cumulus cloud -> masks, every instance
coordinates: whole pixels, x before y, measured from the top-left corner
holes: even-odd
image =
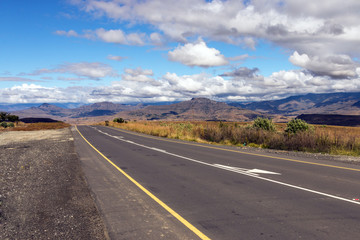
[[[332,55],[324,57],[314,56],[310,57],[306,54],[300,54],[296,51],[290,56],[289,61],[297,66],[299,66],[308,70],[316,75],[324,76],[329,76],[333,78],[352,78],[358,76],[356,70],[360,65],[352,60],[349,56],[345,55]]]
[[[245,67],[240,67],[230,72],[226,72],[220,75],[220,76],[225,77],[232,77],[249,78],[256,78],[259,70],[258,68],[252,68],[252,69]]]
[[[27,78],[17,77],[0,77],[0,82],[44,82],[40,80],[35,80]]]
[[[107,59],[117,61],[121,61],[127,58],[128,57],[118,56],[109,55],[108,54]]]
[[[57,68],[48,69],[46,68],[40,69],[28,74],[24,73],[21,74],[24,75],[38,75],[50,73],[68,73],[76,75],[80,77],[86,77],[90,79],[97,80],[104,77],[111,76],[115,77],[119,75],[112,69],[112,67],[106,64],[97,62],[80,62],[78,63],[67,63],[59,65]]]
[[[55,31],[56,36],[57,35],[60,35],[70,37],[79,37],[79,35],[76,31],[72,30],[66,31],[62,30],[59,30]]]
[[[0,89],[0,102],[22,103],[31,102],[88,102],[90,103],[104,101],[121,102],[145,102],[168,101],[179,101],[186,100],[193,97],[205,97],[221,101],[254,101],[274,99],[295,95],[310,93],[343,92],[344,91],[351,92],[360,91],[360,77],[345,80],[341,79],[335,79],[328,76],[314,76],[310,72],[302,70],[282,71],[276,72],[267,77],[252,75],[251,72],[256,73],[255,69],[238,69],[231,74],[225,74],[233,77],[226,79],[221,76],[213,76],[208,74],[180,75],[169,72],[157,79],[153,78],[153,74],[152,70],[138,68],[125,70],[121,80],[112,82],[110,85],[105,85],[93,87],[87,87],[83,86],[63,88],[55,87],[48,87],[32,84],[24,84],[9,88]],[[242,75],[247,77],[236,77]]]
[[[295,0],[274,1],[261,0],[243,1],[233,0],[223,1],[185,0],[181,1],[175,0],[129,1],[107,0],[93,0],[89,1],[80,1],[76,3],[81,9],[95,16],[104,16],[119,21],[126,21],[132,23],[146,23],[152,25],[169,37],[185,44],[191,38],[200,36],[215,40],[224,41],[233,44],[240,44],[252,48],[256,47],[257,39],[264,39],[287,48],[311,55],[334,54],[345,54],[351,56],[355,54],[360,54],[360,50],[357,46],[360,39],[360,27],[358,23],[358,14],[360,10],[360,2],[356,0],[343,1],[340,8],[338,0],[328,0],[325,5],[321,1],[305,0],[301,1]]]
[[[159,46],[164,44],[164,40],[161,34],[154,32],[156,33],[152,33],[151,32],[150,37],[151,44],[156,45],[158,45]]]
[[[208,67],[228,65],[228,61],[225,56],[220,53],[220,51],[214,48],[209,48],[204,41],[200,40],[195,43],[188,43],[182,46],[177,47],[175,50],[169,52],[168,55],[169,60],[179,62],[185,65],[190,66]]]
[[[125,45],[133,45],[137,46],[150,45],[158,45],[156,46],[163,45],[165,40],[161,34],[156,32],[152,33],[148,36],[147,34],[139,32],[133,33],[126,33],[121,29],[113,29],[107,30],[103,28],[99,28],[95,30],[83,30],[83,33],[78,33],[73,30],[66,31],[62,30],[58,30],[54,32],[57,35],[69,37],[73,37],[84,38],[94,40],[99,40],[104,42]]]
[[[151,70],[144,70],[140,67],[139,67],[135,69],[131,69],[129,68],[125,69],[125,74],[122,75],[122,79],[126,81],[146,82],[149,82],[154,80],[154,79],[150,77],[153,76],[153,71]]]
[[[146,34],[142,33],[135,33],[125,34],[121,29],[111,30],[106,30],[102,28],[101,28],[99,29],[98,29],[94,32],[97,38],[98,38],[105,42],[121,44],[130,45],[138,45],[140,46],[145,44],[144,39]]]

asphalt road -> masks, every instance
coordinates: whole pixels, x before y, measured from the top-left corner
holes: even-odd
[[[222,239],[357,239],[360,235],[360,202],[355,199],[360,197],[360,165],[298,157],[289,158],[285,155],[249,153],[236,148],[214,146],[153,137],[101,126],[78,126],[79,131],[99,152],[90,147],[78,133],[74,133],[76,146],[79,154],[85,162],[85,171],[90,185],[99,203],[109,229],[112,239],[146,239],[146,233],[153,232],[158,228],[167,229],[159,235],[166,239],[200,239],[193,232],[165,210],[151,198],[140,190],[101,156],[100,152],[111,161],[202,233],[202,238]],[[143,208],[153,213],[143,216],[137,215],[135,206],[131,204],[130,209],[124,196],[132,196],[134,202],[139,199],[137,211],[144,213]],[[122,202],[121,211],[111,217],[111,202]],[[142,218],[149,219],[151,226],[139,227]],[[109,179],[119,178],[116,187],[108,181],[106,185],[105,177]],[[104,194],[105,189],[110,189],[110,193]],[[122,226],[125,219],[128,226]],[[92,178],[98,179],[92,184]],[[139,224],[130,224],[139,220]],[[108,172],[101,173],[102,168]],[[159,227],[154,222],[161,223]],[[157,235],[151,235],[155,240]],[[123,191],[121,184],[125,186]]]

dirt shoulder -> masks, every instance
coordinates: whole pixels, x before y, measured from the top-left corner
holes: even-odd
[[[0,239],[107,239],[104,224],[87,184],[77,155],[75,152],[73,138],[70,129],[24,132],[0,132]]]

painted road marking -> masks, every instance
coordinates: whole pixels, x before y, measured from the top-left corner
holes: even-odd
[[[267,174],[278,175],[282,175],[279,173],[273,172],[265,170],[257,169],[249,169],[233,167],[219,164],[214,164],[215,167],[218,167],[226,170],[230,170],[234,172],[237,172],[243,174],[252,174],[256,176],[259,176],[259,174]]]
[[[204,165],[233,172],[239,173],[245,175],[265,181],[271,182],[274,183],[292,188],[324,196],[335,199],[360,205],[360,202],[355,201],[351,199],[348,199],[325,193],[310,189],[294,185],[279,181],[266,178],[260,176],[255,172],[250,172],[239,170],[237,170],[242,168],[239,168],[231,167],[219,164],[211,164],[194,159],[183,156],[165,151],[165,153],[163,150],[154,148],[141,144],[130,141],[124,139],[120,139],[118,140],[126,142],[139,146],[156,151],[161,150],[159,152],[180,158],[190,161],[198,163]],[[265,170],[261,170],[257,169],[258,173]],[[97,130],[99,129],[95,128],[93,129]],[[277,174],[273,172],[272,172],[270,173]]]
[[[123,170],[120,168],[109,159],[90,143],[81,133],[78,129],[76,125],[75,128],[79,134],[85,141],[91,147],[98,153],[114,167],[144,192],[151,198],[166,210],[173,216],[183,224],[200,238],[200,239],[205,240],[210,240],[210,238],[208,237],[191,224],[168,206],[163,202],[144,187],[129,175]]]
[[[128,134],[147,138],[154,139],[161,141],[172,142],[172,143],[188,145],[200,147],[205,148],[215,149],[218,150],[231,152],[248,155],[264,157],[273,159],[282,160],[300,163],[314,165],[328,167],[346,170],[356,171],[360,172],[360,169],[344,167],[326,164],[318,163],[311,162],[293,159],[265,155],[261,154],[251,153],[235,150],[222,148],[218,147],[210,146],[205,145],[195,144],[188,142],[177,141],[169,139],[164,139],[159,137],[155,137],[150,135],[142,134],[130,131],[130,130],[127,131],[123,129],[113,127],[111,128],[117,131],[122,132],[123,132]]]
[[[274,172],[258,169],[252,169],[247,171],[253,173],[265,174],[280,175],[282,174]]]

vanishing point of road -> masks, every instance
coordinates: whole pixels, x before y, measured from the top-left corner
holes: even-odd
[[[360,198],[360,165],[312,159],[308,157],[286,157],[272,153],[250,153],[237,148],[208,145],[149,136],[114,128],[99,126],[78,126],[74,131],[76,149],[82,162],[86,177],[106,224],[110,239],[300,239],[358,239],[360,235],[360,202],[356,199]]]

